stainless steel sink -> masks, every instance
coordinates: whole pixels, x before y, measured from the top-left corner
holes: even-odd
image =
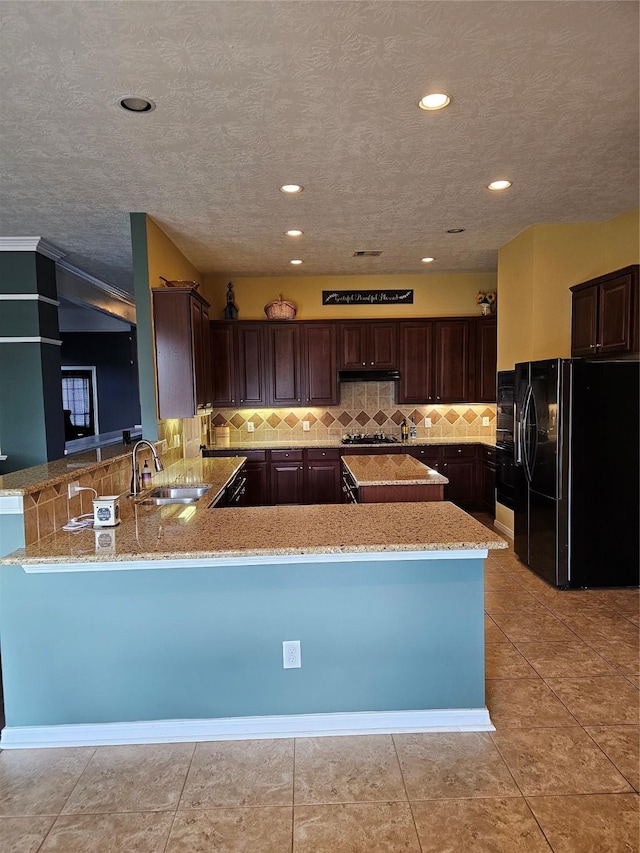
[[[210,485],[201,485],[195,486],[174,484],[166,486],[160,486],[153,489],[147,494],[141,496],[140,503],[151,503],[160,505],[165,504],[189,504],[198,501],[209,489]]]

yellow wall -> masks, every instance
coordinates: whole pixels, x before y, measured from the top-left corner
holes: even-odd
[[[265,319],[264,305],[278,298],[279,294],[297,305],[297,319],[316,319],[476,315],[480,313],[475,298],[478,291],[496,291],[496,273],[429,273],[413,275],[376,275],[301,277],[296,276],[278,277],[233,277],[235,300],[241,320]],[[414,304],[405,305],[322,306],[322,290],[343,290],[392,289],[414,289]],[[212,319],[221,319],[226,301],[227,280],[214,275],[208,275],[201,292],[212,304],[210,315]]]
[[[498,287],[500,295],[498,319],[498,370],[510,369],[517,361],[570,356],[571,330],[571,286],[633,263],[640,263],[638,223],[638,208],[606,222],[562,224],[535,224],[499,250],[498,265]]]
[[[160,276],[168,280],[196,281],[202,284],[203,278],[202,274],[191,264],[151,217],[147,215],[146,219],[147,227],[147,239],[149,282],[151,288],[164,286]]]

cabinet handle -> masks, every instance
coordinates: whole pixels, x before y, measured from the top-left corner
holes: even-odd
[[[457,452],[460,453],[462,452],[460,448],[459,448]]]
[[[448,463],[443,463],[443,467],[447,467]]]
[[[303,466],[299,466],[299,470],[303,470]]]
[[[372,360],[370,363],[371,367],[372,365],[373,367],[374,363]]]
[[[436,396],[436,399],[439,400],[441,399],[440,396]]]
[[[366,366],[366,362],[362,362],[362,366]]]
[[[297,402],[300,402],[301,401],[300,398],[297,398]]]

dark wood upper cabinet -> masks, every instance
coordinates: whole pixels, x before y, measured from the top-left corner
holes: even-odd
[[[392,321],[383,322],[379,321],[339,321],[339,359],[340,369],[349,370],[382,369],[395,369],[398,363],[397,342],[397,324]]]
[[[435,328],[435,400],[437,404],[463,402],[471,400],[469,375],[470,367],[470,322],[466,320],[439,320],[434,322]]]
[[[190,418],[212,405],[211,374],[208,303],[192,288],[159,288],[152,290],[158,405],[158,417],[163,418]]]
[[[639,352],[638,291],[638,265],[633,265],[570,288],[572,295],[572,340],[571,353],[573,357],[586,357],[620,355]]]
[[[262,406],[267,405],[266,392],[265,336],[265,324],[261,322],[250,323],[245,322],[237,324],[235,329],[236,365],[236,405],[243,407]]]
[[[417,321],[399,321],[400,379],[398,385],[398,393],[397,402],[403,404],[435,402],[434,371],[433,357],[434,325],[433,321],[417,320]]]
[[[497,346],[497,319],[493,317],[480,317],[475,322],[475,385],[476,391],[473,397],[474,402],[480,402],[495,403],[497,398],[496,394]]]
[[[304,402],[301,384],[302,369],[301,360],[301,336],[300,323],[268,323],[266,331],[267,357],[267,405],[278,406],[301,406]]]
[[[335,323],[328,322],[324,323],[302,323],[302,340],[303,388],[305,402],[311,406],[330,405],[337,405],[339,401],[339,394],[337,381],[337,355],[336,351],[337,331]]]
[[[230,407],[236,405],[236,397],[234,327],[234,323],[210,323],[210,350],[213,388],[213,405],[219,407]]]
[[[474,402],[475,389],[472,380],[475,369],[475,352],[472,347],[475,320],[458,319],[399,321],[400,377],[397,402],[401,404],[448,403]]]

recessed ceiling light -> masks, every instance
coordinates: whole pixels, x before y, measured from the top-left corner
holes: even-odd
[[[492,182],[488,185],[488,189],[495,191],[505,190],[512,186],[512,182],[507,180],[497,180]]]
[[[303,263],[303,261],[299,259],[295,259],[290,261],[290,264],[297,265],[299,265]]]
[[[297,237],[302,236],[304,232],[300,230],[296,229],[292,229],[285,232],[287,236],[293,237]]]
[[[156,106],[154,102],[149,99],[134,96],[120,98],[119,105],[127,111],[139,113],[149,112],[154,110]]]
[[[421,259],[421,261],[424,263],[430,263],[435,261],[435,258],[431,257],[426,257]]]
[[[425,95],[419,102],[419,106],[422,110],[431,111],[442,109],[451,103],[451,98],[447,95],[443,93],[435,93],[433,94]]]
[[[303,187],[301,185],[293,184],[285,184],[280,187],[280,191],[286,194],[295,194],[299,193],[303,191]]]
[[[446,233],[453,234],[461,233],[465,231],[465,229],[463,228],[450,228],[452,229],[447,229]]]

